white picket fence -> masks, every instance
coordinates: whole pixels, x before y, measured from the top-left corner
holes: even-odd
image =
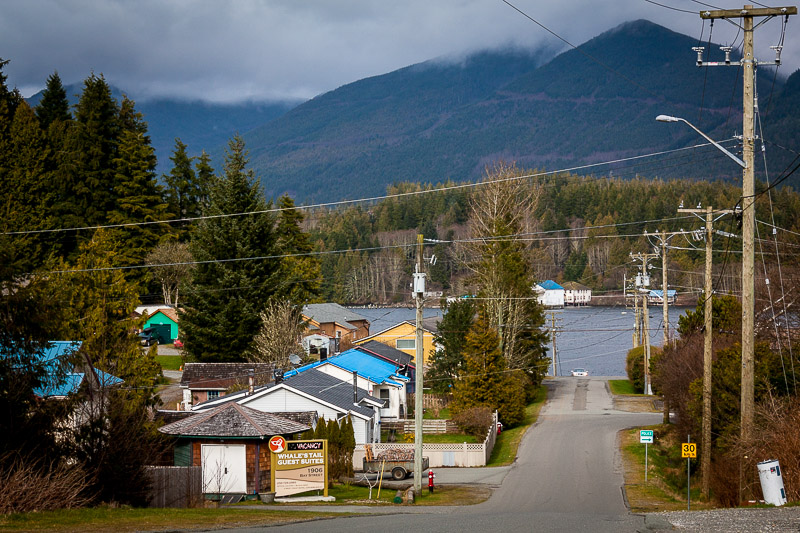
[[[485,466],[490,458],[496,441],[497,431],[497,415],[496,411],[493,415],[493,422],[487,433],[485,440],[481,443],[425,443],[423,438],[423,457],[429,457],[429,468],[440,467],[472,467]],[[408,449],[413,451],[415,445],[411,443],[372,443],[373,454],[377,456],[383,451],[389,449]],[[363,469],[363,460],[366,454],[363,445],[356,445],[353,456],[354,469],[359,471]]]

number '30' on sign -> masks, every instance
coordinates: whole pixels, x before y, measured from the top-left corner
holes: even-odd
[[[682,443],[682,458],[696,458],[697,451],[697,447],[696,443]]]

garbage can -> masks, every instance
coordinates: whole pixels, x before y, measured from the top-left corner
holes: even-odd
[[[764,499],[765,502],[777,506],[781,506],[787,503],[783,478],[781,472],[778,460],[768,460],[757,463],[757,466]]]

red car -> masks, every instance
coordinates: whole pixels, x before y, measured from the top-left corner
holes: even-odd
[[[181,348],[183,347],[183,343],[178,339],[175,339],[173,345],[176,348]]]

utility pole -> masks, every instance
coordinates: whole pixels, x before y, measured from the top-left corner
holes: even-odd
[[[667,237],[666,232],[662,230],[661,235],[662,276],[662,316],[664,329],[663,348],[665,350],[669,343],[669,318],[668,307],[669,303],[668,292],[668,283],[667,278],[668,274],[667,263]]]
[[[553,367],[553,377],[558,376],[558,355],[556,341],[557,328],[556,323],[556,316],[555,311],[550,311],[551,315],[551,327],[550,331],[551,335],[552,349],[553,357],[552,355]]]
[[[417,253],[413,289],[416,302],[416,332],[415,381],[415,434],[414,441],[415,445],[414,462],[414,488],[416,496],[421,495],[422,481],[423,427],[423,373],[424,359],[422,323],[423,319],[423,307],[425,287],[425,275],[422,271],[423,255],[423,234],[417,234]]]
[[[657,257],[659,254],[643,253],[639,253],[635,254],[631,253],[630,256],[634,261],[641,261],[641,274],[637,275],[635,284],[637,292],[641,293],[643,304],[642,309],[644,321],[642,326],[643,332],[642,341],[644,344],[644,393],[648,395],[652,394],[649,365],[650,361],[649,315],[648,308],[648,300],[649,292],[647,288],[650,284],[648,270],[649,266],[648,261]]]
[[[713,294],[712,279],[712,259],[713,209],[710,205],[705,210],[699,209],[679,209],[677,213],[689,213],[696,214],[705,213],[705,253],[704,306],[704,345],[703,368],[703,381],[702,394],[703,398],[702,419],[701,453],[702,493],[704,498],[708,499],[710,492],[711,460],[711,428],[712,374],[712,315],[713,311],[712,298]],[[734,212],[730,210],[718,211],[721,216]]]
[[[754,156],[755,133],[754,114],[755,103],[754,94],[754,81],[757,65],[780,65],[781,47],[773,47],[776,52],[775,62],[758,62],[754,56],[754,17],[768,17],[762,23],[776,16],[788,17],[797,14],[797,7],[770,7],[754,9],[752,5],[745,5],[743,9],[719,10],[704,10],[699,13],[702,19],[741,19],[741,28],[743,32],[743,56],[740,62],[732,62],[729,57],[730,49],[726,50],[726,59],[724,63],[703,61],[703,48],[697,47],[697,66],[716,66],[735,65],[743,68],[743,133],[742,137],[744,169],[743,174],[742,201],[742,230],[743,248],[742,271],[742,288],[741,401],[741,437],[746,440],[752,435],[754,404],[754,330],[755,297],[754,293],[755,251],[755,201]]]

